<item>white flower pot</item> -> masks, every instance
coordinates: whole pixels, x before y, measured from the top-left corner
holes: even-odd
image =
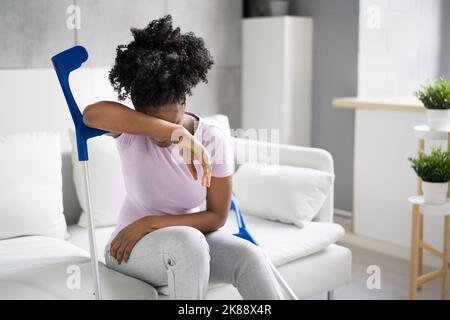
[[[286,15],[288,14],[289,2],[287,1],[280,1],[274,0],[276,1],[272,1],[269,3],[271,15],[274,16],[279,16]]]
[[[432,183],[423,181],[422,184],[423,195],[425,203],[430,204],[443,204],[447,201],[448,183]]]
[[[431,130],[444,131],[448,130],[450,126],[450,110],[446,109],[441,110],[431,109],[427,109],[426,114],[427,114],[428,126],[429,126]]]

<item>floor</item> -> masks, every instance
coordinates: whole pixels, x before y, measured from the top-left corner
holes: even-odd
[[[334,300],[380,300],[399,300],[408,299],[409,293],[409,262],[405,260],[381,254],[354,246],[344,245],[351,250],[353,254],[352,277],[352,282],[348,285],[335,290]],[[438,279],[425,285],[418,293],[418,299],[426,300],[437,299],[441,299],[441,293],[442,279]],[[372,265],[379,266],[380,274],[380,289],[369,290],[366,283],[371,274],[367,274],[367,268]],[[313,297],[310,299],[324,299],[325,295]],[[425,268],[425,273],[432,270],[428,268]]]

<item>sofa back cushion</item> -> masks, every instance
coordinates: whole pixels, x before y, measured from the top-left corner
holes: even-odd
[[[115,139],[109,136],[100,136],[92,139],[88,140],[89,158],[88,164],[90,192],[93,212],[94,226],[99,227],[110,226],[115,225],[123,202],[125,197],[125,188],[122,176],[120,158],[116,148],[116,143]],[[72,156],[73,176],[76,192],[82,211],[78,223],[79,226],[84,227],[88,225],[86,212],[87,206],[85,195],[86,190],[83,163],[78,161],[78,157],[75,134],[74,130],[69,129],[69,134],[72,145]]]
[[[22,133],[0,136],[0,157],[1,161],[0,172],[0,239],[31,235],[40,235],[61,238],[65,238],[67,234],[66,222],[63,213],[60,138],[59,133],[45,132],[34,132],[32,133]]]
[[[276,165],[266,165],[268,164],[250,162],[240,166],[233,178],[233,189],[236,195],[238,202],[243,213],[270,220],[278,221],[295,225],[299,227],[305,227],[317,214],[327,198],[333,185],[334,179],[334,174],[314,169],[290,166]]]

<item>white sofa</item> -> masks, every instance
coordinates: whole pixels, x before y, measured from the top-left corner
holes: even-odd
[[[66,240],[37,236],[31,236],[0,240],[0,252],[5,253],[0,260],[0,299],[92,299],[92,283],[89,259],[89,250],[87,230],[74,224],[68,226],[70,237]],[[261,219],[256,217],[246,216],[247,227],[267,253],[269,257],[297,295],[303,298],[331,291],[349,282],[351,274],[351,251],[334,243],[345,234],[343,228],[332,222],[333,214],[333,189],[313,222],[306,227],[301,229],[295,226]],[[232,138],[232,147],[252,151],[265,148],[278,148],[280,164],[333,172],[333,163],[331,155],[324,150],[284,145],[275,145],[236,138]],[[155,288],[148,284],[108,269],[102,263],[100,267],[104,299],[167,299],[167,287]],[[207,299],[241,299],[236,289],[228,284],[211,284]],[[113,229],[109,226],[96,229],[97,244],[100,254],[100,261],[103,261],[102,251]],[[75,267],[81,275],[81,286],[74,289],[68,283]],[[237,229],[234,215],[232,213],[224,229],[234,233]],[[245,163],[250,152],[235,152],[236,163]]]
[[[72,125],[64,99],[52,69],[18,69],[0,71],[0,83],[6,94],[2,102],[4,106],[14,106],[15,110],[26,110],[28,117],[24,117],[19,121],[2,121],[2,133],[54,130],[62,133],[62,161],[64,209],[66,220],[72,223],[67,227],[71,237],[65,240],[41,236],[25,236],[0,240],[0,299],[93,299],[93,290],[89,258],[87,229],[77,226],[79,206],[75,191],[70,156],[70,143],[66,132]],[[246,216],[247,226],[298,296],[303,298],[331,291],[349,282],[351,273],[351,251],[334,243],[345,233],[340,226],[332,223],[333,215],[333,189],[314,220],[308,227],[301,229],[293,226]],[[104,299],[167,299],[166,288],[154,288],[148,284],[113,271],[100,264]],[[107,80],[108,70],[81,68],[71,76],[71,85],[80,106],[100,99],[113,100],[115,96]],[[280,164],[310,168],[334,173],[332,156],[323,150],[290,146],[275,145],[279,152]],[[228,299],[241,298],[232,285],[212,284],[207,299]],[[103,248],[112,230],[110,226],[95,229],[101,261]],[[234,149],[241,147],[248,150],[271,147],[269,145],[232,138]],[[225,229],[236,232],[234,216],[231,214]],[[245,154],[235,152],[238,164],[247,161]],[[72,281],[77,274],[81,276],[79,286],[73,286]],[[28,94],[17,93],[18,82],[22,91]],[[94,161],[92,152],[90,163]]]

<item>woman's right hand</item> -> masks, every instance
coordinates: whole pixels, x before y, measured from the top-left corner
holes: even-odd
[[[188,130],[184,128],[176,129],[172,134],[171,141],[177,144],[180,155],[184,162],[187,166],[194,179],[197,180],[198,176],[197,170],[194,164],[194,160],[197,160],[201,165],[203,169],[202,185],[206,187],[210,187],[212,169],[209,155],[206,149]]]

